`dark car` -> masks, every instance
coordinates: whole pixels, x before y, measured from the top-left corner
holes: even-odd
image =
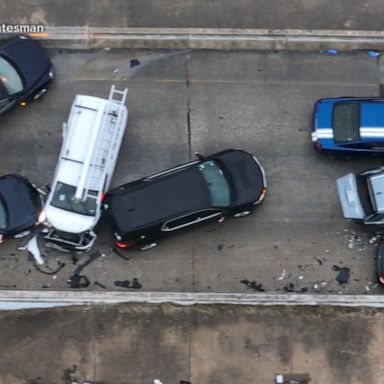
[[[384,285],[384,241],[382,238],[377,248],[376,261],[376,275],[378,280],[380,284]]]
[[[266,179],[264,171],[256,158],[245,151],[229,149],[207,157],[198,156],[199,160],[190,162],[139,180],[123,185],[112,190],[106,195],[103,206],[112,224],[117,247],[126,248],[137,246],[142,250],[150,249],[157,245],[157,240],[168,235],[209,222],[221,222],[228,217],[241,217],[249,215],[263,200],[266,194]]]
[[[19,36],[8,41],[0,47],[0,116],[13,108],[17,106],[26,106],[28,102],[39,98],[46,92],[48,84],[54,77],[54,71],[53,66],[48,56],[36,41],[24,36]]]
[[[313,114],[312,139],[313,144],[316,150],[320,152],[338,156],[353,156],[362,154],[367,155],[376,155],[384,153],[384,98],[371,98],[343,97],[318,100],[315,104]]]
[[[42,203],[40,195],[36,188],[25,178],[16,174],[11,174],[0,177],[0,242],[7,238],[18,234],[32,228],[38,223],[40,215],[42,211]]]

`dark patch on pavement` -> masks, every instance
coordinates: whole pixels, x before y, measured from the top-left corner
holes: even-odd
[[[139,282],[137,278],[133,278],[132,283],[129,280],[117,281],[114,282],[115,286],[126,288],[139,289],[143,288],[142,287],[142,284]]]
[[[85,288],[89,286],[90,285],[90,281],[88,277],[84,275],[75,274],[68,279],[67,282],[69,284],[70,288]]]
[[[338,281],[339,285],[346,284],[349,282],[350,274],[350,268],[346,267],[340,267],[336,265],[333,265],[332,268],[334,271],[338,272],[336,279]]]
[[[253,289],[260,292],[264,292],[266,290],[262,287],[264,286],[260,283],[258,283],[254,280],[255,281],[250,281],[246,279],[244,279],[240,281],[240,282],[245,285],[249,288]]]
[[[140,65],[140,61],[137,59],[131,59],[130,62],[130,68],[132,68],[136,66]]]

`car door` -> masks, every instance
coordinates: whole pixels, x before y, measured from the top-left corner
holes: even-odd
[[[205,209],[207,210],[202,210],[186,215],[181,216],[177,218],[165,222],[160,231],[167,232],[171,232],[188,229],[188,228],[197,226],[202,224],[220,220],[224,215],[222,211],[218,209]]]

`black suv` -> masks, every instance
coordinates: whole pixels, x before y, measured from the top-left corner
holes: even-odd
[[[28,101],[38,99],[46,92],[48,84],[54,77],[54,71],[53,66],[48,56],[38,43],[25,36],[19,36],[8,41],[0,47],[0,115],[4,114],[18,105],[22,106],[26,106]]]
[[[117,247],[126,248],[137,245],[142,251],[155,247],[158,239],[180,231],[206,223],[216,221],[221,222],[227,217],[241,217],[249,215],[264,199],[266,192],[266,179],[264,171],[256,158],[245,151],[229,149],[207,157],[198,156],[199,159],[118,187],[110,191],[105,197],[103,205],[112,225]]]
[[[42,201],[39,193],[35,187],[25,178],[16,174],[0,176],[0,243],[6,238],[16,235],[19,233],[32,228],[38,223],[40,215],[42,211]]]

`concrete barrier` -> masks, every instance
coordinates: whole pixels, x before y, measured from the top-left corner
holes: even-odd
[[[45,33],[33,35],[47,48],[66,49],[126,48],[133,49],[190,49],[241,50],[298,51],[314,51],[332,49],[343,51],[370,50],[384,51],[384,31],[311,30],[284,29],[280,30],[252,29],[190,28],[107,28],[85,27],[67,27],[46,27]],[[10,35],[2,34],[0,39],[7,39]]]
[[[384,296],[374,295],[335,295],[319,294],[315,295],[303,294],[233,293],[199,293],[177,292],[138,292],[104,291],[40,291],[2,290],[0,294],[0,310],[16,310],[34,308],[49,308],[67,306],[113,305],[127,303],[150,303],[155,304],[170,303],[189,306],[197,304],[220,305],[237,305],[260,306],[264,305],[315,306],[369,307],[378,308],[384,308]]]

